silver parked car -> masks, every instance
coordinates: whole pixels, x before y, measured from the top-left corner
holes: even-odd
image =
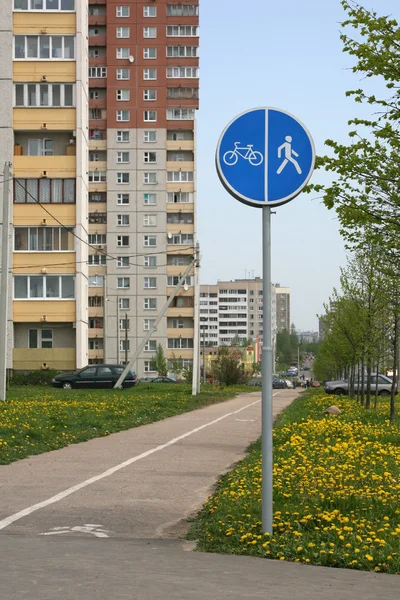
[[[345,380],[339,380],[337,381],[332,381],[326,382],[324,389],[326,393],[340,395],[349,393],[349,382]],[[381,396],[388,396],[391,394],[392,380],[385,375],[379,374],[378,377],[378,394]],[[377,375],[371,375],[371,393],[375,393],[377,379]],[[367,391],[367,379],[365,376],[364,385],[364,391]],[[358,382],[356,379],[354,386],[355,393],[357,392]],[[398,391],[396,385],[396,395]]]

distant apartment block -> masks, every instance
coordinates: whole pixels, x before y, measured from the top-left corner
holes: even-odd
[[[277,331],[280,332],[284,330],[290,331],[291,324],[290,313],[290,288],[286,287],[281,287],[279,283],[275,284],[276,304],[276,317]]]

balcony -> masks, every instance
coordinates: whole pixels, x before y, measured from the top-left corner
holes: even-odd
[[[76,156],[14,156],[13,164],[14,170],[14,176],[19,177],[36,178],[40,177],[45,173],[47,177],[54,178],[67,178],[76,176]]]
[[[104,355],[104,353],[103,349],[89,349],[88,352],[88,358],[91,359],[103,359]]]
[[[107,103],[106,98],[99,98],[97,99],[89,99],[89,109],[95,108],[100,109],[106,109],[107,105]],[[92,119],[92,121],[94,120],[96,119]]]
[[[168,172],[169,171],[187,171],[194,172],[195,168],[195,165],[193,161],[175,161],[167,160],[166,167]],[[182,182],[175,182],[176,184],[180,184]],[[167,182],[170,183],[174,183],[172,182]]]
[[[93,339],[94,338],[103,339],[104,337],[104,329],[100,328],[89,328],[88,331],[88,337]]]
[[[76,128],[76,108],[35,108],[23,107],[23,108],[13,108],[13,126],[15,131],[25,130],[26,131],[38,130],[43,131],[70,131]]]
[[[193,338],[194,336],[194,329],[192,328],[168,328],[167,331],[167,337],[170,338]]]
[[[94,150],[104,151],[107,150],[107,140],[105,139],[100,140],[98,139],[90,139],[88,143],[88,145],[89,151]]]
[[[194,151],[195,147],[195,143],[194,139],[192,140],[167,140],[167,151]]]
[[[166,353],[166,357],[169,359],[173,358],[182,359],[193,359],[193,349],[168,349]]]
[[[88,310],[88,316],[93,318],[94,317],[103,317],[104,315],[104,308],[102,307],[89,307]]]
[[[90,36],[89,37],[89,46],[106,46],[107,44],[107,36],[105,35],[92,35]]]
[[[46,363],[47,368],[62,371],[74,370],[76,367],[76,352],[75,348],[37,348],[33,349],[29,348],[13,348],[13,369],[18,370],[41,370]]]
[[[89,14],[88,19],[89,26],[101,25],[102,26],[106,25],[107,20],[107,16],[106,14],[102,14],[92,15]],[[92,37],[97,37],[95,36],[91,36],[90,39],[92,39]]]
[[[66,322],[76,322],[76,312],[75,301],[63,300],[14,300],[13,305],[13,322],[36,323],[43,323],[45,316],[47,322],[57,323]]]
[[[167,311],[167,317],[176,317],[180,318],[189,317],[193,318],[194,316],[194,307],[192,306],[186,306],[184,307],[169,307]]]

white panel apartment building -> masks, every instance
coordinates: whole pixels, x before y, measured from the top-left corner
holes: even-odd
[[[226,282],[220,281],[215,285],[201,285],[200,292],[200,318],[201,344],[205,336],[205,345],[210,346],[231,345],[232,341],[239,338],[241,340],[250,339],[255,340],[259,338],[262,342],[263,334],[263,282],[261,278],[228,281]],[[271,285],[271,300],[273,348],[275,347],[276,329],[276,308],[275,285]]]

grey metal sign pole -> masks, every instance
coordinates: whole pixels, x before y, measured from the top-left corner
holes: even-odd
[[[271,270],[271,209],[263,206],[262,210],[263,230],[263,335],[262,358],[262,500],[262,527],[264,532],[273,533],[273,458],[273,432],[272,387],[273,369],[272,358],[273,354],[272,341]]]

